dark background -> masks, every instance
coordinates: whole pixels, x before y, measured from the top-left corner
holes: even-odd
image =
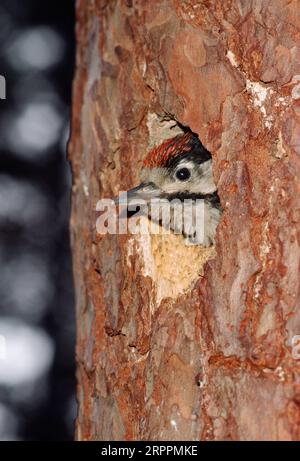
[[[75,0],[52,1],[28,0],[0,0],[0,74],[6,78],[6,100],[0,100],[0,338],[5,349],[5,358],[0,352],[0,440],[73,440],[76,410],[75,391],[75,329],[73,288],[69,233],[71,174],[66,155],[66,144],[68,139],[74,58]]]

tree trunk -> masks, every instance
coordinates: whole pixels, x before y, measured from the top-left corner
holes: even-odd
[[[76,437],[80,440],[287,440],[300,439],[300,363],[296,348],[300,333],[299,292],[300,186],[300,21],[298,1],[222,0],[206,1],[180,0],[78,0],[77,5],[77,67],[74,90],[73,121],[70,154],[74,175],[72,229],[77,307],[78,413]],[[224,211],[218,230],[216,248],[186,247],[181,236],[143,235],[97,235],[95,205],[101,197],[111,197],[138,184],[142,160],[152,146],[177,133],[181,126],[189,127],[212,153],[215,179]]]

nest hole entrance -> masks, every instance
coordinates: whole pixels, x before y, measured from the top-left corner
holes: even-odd
[[[144,235],[137,235],[130,237],[129,254],[132,254],[134,246],[141,257],[144,276],[149,276],[153,281],[155,286],[156,296],[158,302],[165,298],[171,298],[175,299],[180,295],[192,288],[199,277],[204,275],[204,266],[207,261],[214,258],[216,255],[215,247],[213,246],[207,248],[200,245],[187,245],[184,236],[172,233],[164,234],[157,228],[157,232],[153,233],[153,227],[155,224],[151,223],[151,232]],[[149,132],[149,149],[159,144],[164,140],[192,130],[182,125],[169,115],[158,116],[157,114],[148,114],[148,119],[147,124]],[[138,218],[145,221],[141,226],[150,226],[150,222],[146,216]]]

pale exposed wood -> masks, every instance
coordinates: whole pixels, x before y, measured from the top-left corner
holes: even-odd
[[[291,440],[300,438],[300,398],[299,361],[292,357],[292,338],[300,333],[299,295],[300,177],[300,92],[299,1],[195,1],[191,0],[111,1],[79,0],[77,4],[77,69],[74,90],[72,137],[70,153],[74,174],[72,229],[77,306],[78,414],[77,438],[81,440],[150,440],[222,440]],[[185,251],[180,237],[99,236],[96,232],[96,201],[138,184],[141,162],[149,148],[172,133],[169,122],[161,118],[167,114],[192,129],[213,154],[215,176],[224,211],[217,238],[216,255]]]

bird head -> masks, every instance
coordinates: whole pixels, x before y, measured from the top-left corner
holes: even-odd
[[[212,173],[212,162],[211,155],[204,147],[197,136],[189,132],[164,141],[161,145],[152,149],[144,159],[143,166],[141,173],[141,184],[138,186],[128,191],[126,196],[127,204],[133,203],[138,205],[140,201],[144,203],[148,203],[154,199],[166,199],[171,200],[175,198],[182,200],[190,198],[203,198],[208,195],[215,193],[217,189],[214,183]],[[118,204],[122,202],[122,196],[115,200]]]

